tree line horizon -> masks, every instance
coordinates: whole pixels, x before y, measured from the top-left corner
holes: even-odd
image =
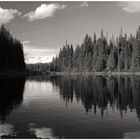
[[[77,45],[75,49],[74,49],[73,45],[66,42],[62,49],[61,47],[58,56],[54,57],[52,61],[53,62],[42,64],[34,64],[27,65],[25,62],[23,47],[22,43],[18,40],[12,37],[12,36],[8,30],[3,26],[5,25],[1,25],[0,30],[0,70],[23,70],[27,69],[32,70],[38,70],[43,71],[47,70],[61,72],[65,71],[70,72],[109,72],[119,72],[140,71],[140,25],[138,28],[135,35],[130,34],[129,36],[125,33],[124,35],[122,32],[122,27],[119,36],[115,37],[113,36],[108,39],[104,34],[103,28],[98,38],[95,32],[92,38],[87,33],[81,45]]]
[[[116,38],[112,35],[113,36],[109,38],[109,42],[108,40],[104,33],[103,28],[98,39],[95,32],[92,38],[87,33],[81,45],[77,45],[75,49],[74,49],[72,44],[67,44],[62,47],[64,48],[61,48],[59,53],[58,56],[54,57],[51,63],[50,64],[50,70],[53,71],[60,71],[81,72],[96,72],[108,71],[112,72],[114,71],[118,72],[127,71],[140,71],[140,26],[139,26],[136,32],[135,36],[131,34],[129,36],[125,33],[124,35],[121,28],[120,34]]]

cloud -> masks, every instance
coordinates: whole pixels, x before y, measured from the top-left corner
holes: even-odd
[[[130,1],[126,2],[119,2],[119,6],[121,6],[122,10],[123,10],[130,13],[139,13],[140,11],[140,1]]]
[[[31,41],[27,40],[23,41],[22,42],[23,45],[27,45],[31,43]]]
[[[88,7],[88,2],[84,1],[80,6],[81,7]]]
[[[38,7],[37,7],[35,11],[32,11],[24,15],[23,17],[25,17],[31,22],[35,20],[44,19],[49,17],[53,17],[55,12],[57,11],[55,10],[60,10],[65,8],[67,6],[65,5],[61,5],[57,3],[53,3],[51,4],[42,4]]]
[[[0,7],[0,24],[4,24],[8,23],[12,20],[17,16],[21,15],[21,13],[16,9],[4,9]]]

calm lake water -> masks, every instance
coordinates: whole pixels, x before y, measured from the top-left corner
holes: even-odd
[[[19,77],[16,78],[12,77],[0,77],[0,137],[3,138],[140,138],[140,76],[134,76],[106,77],[98,76],[54,76],[50,77],[44,76],[37,76],[35,77],[27,77],[29,78]]]

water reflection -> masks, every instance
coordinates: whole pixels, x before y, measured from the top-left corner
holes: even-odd
[[[25,85],[25,78],[18,77],[16,78],[0,78],[0,138],[122,138],[120,137],[129,138],[135,138],[139,137],[139,127],[138,119],[136,119],[136,114],[140,120],[140,77],[136,76],[117,76],[119,77],[108,76],[104,77],[100,76],[93,77],[95,76],[50,76],[45,75],[41,76],[29,77]],[[94,112],[95,116],[91,113],[89,112]],[[104,114],[109,111],[108,115]],[[65,107],[65,104],[70,106]],[[105,118],[102,119],[100,115]],[[113,110],[112,115],[110,112]],[[125,119],[121,119],[121,117]]]
[[[49,139],[53,139],[57,138],[54,134],[53,130],[51,128],[43,127],[38,128],[37,126],[37,129],[35,125],[37,124],[30,124],[30,130],[28,130],[36,136],[36,138]]]
[[[16,133],[14,131],[14,126],[10,124],[0,124],[0,138],[3,138],[3,136],[5,137],[9,136],[7,137],[15,137],[16,135]]]
[[[132,111],[136,109],[137,116],[140,120],[140,77],[136,76],[124,76],[112,77],[114,76],[109,77],[95,76],[97,77],[85,76],[78,76],[74,77],[70,76],[62,76],[58,77],[51,77],[50,79],[53,84],[53,86],[59,87],[60,91],[60,95],[62,99],[66,102],[73,102],[74,97],[76,97],[77,102],[81,101],[87,113],[91,111],[93,109],[95,114],[99,108],[101,111],[101,116],[103,117],[105,109],[106,111],[109,104],[113,111],[114,107],[115,108],[121,111],[120,112],[121,117],[123,117],[123,112],[127,112],[128,108],[131,112]]]
[[[126,139],[139,139],[140,137],[140,131],[135,131],[137,132],[128,132],[124,133],[123,137],[124,136],[123,138]]]
[[[23,94],[25,82],[25,78],[24,77],[20,78],[22,77],[0,77],[0,119],[2,123],[4,123],[6,118],[13,110],[18,108],[22,102],[23,100]]]

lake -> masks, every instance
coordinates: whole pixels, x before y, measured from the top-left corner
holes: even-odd
[[[115,76],[117,77],[109,76],[45,76],[19,77],[0,77],[0,138],[140,138],[140,76]]]

